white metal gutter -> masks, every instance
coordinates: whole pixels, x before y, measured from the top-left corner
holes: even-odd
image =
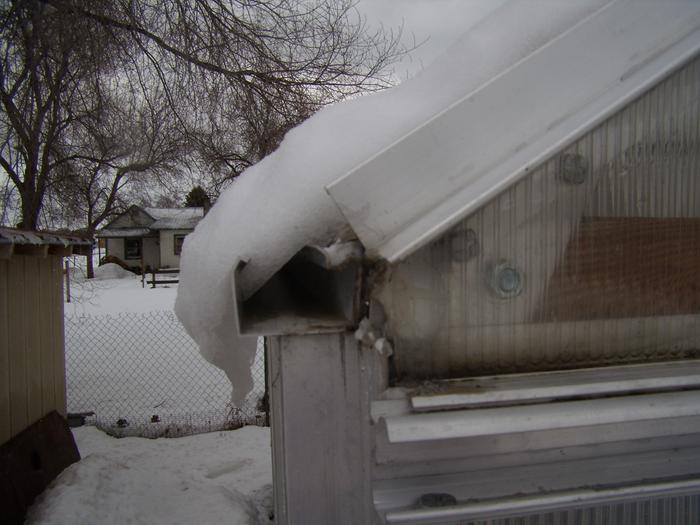
[[[700,1],[676,0],[661,1],[615,0],[512,66],[508,67],[445,111],[326,188],[370,254],[380,256],[392,262],[402,259],[432,240],[522,177],[530,170],[651,87],[672,71],[700,52]]]
[[[620,425],[644,421],[654,421],[658,423],[658,431],[664,431],[662,420],[674,418],[698,418],[700,414],[700,391],[684,391],[669,393],[617,397],[580,401],[560,402],[538,405],[478,409],[415,414],[385,418],[388,439],[389,443],[400,443],[494,436],[509,434],[589,427],[603,425]]]
[[[604,367],[606,368],[572,370],[491,376],[441,382],[445,388],[443,392],[412,395],[410,399],[411,408],[418,412],[467,408],[481,408],[497,406],[542,403],[554,400],[563,400],[659,392],[686,389],[700,389],[700,362],[693,360],[684,360],[659,363]]]

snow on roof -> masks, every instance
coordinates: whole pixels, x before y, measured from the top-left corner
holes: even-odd
[[[152,235],[156,235],[156,233],[151,231],[149,228],[115,228],[111,229],[107,228],[102,228],[96,233],[96,237],[101,238],[112,238],[135,237],[142,237]]]
[[[204,209],[200,207],[174,208],[157,208],[147,207],[143,210],[154,218],[155,222],[148,227],[153,230],[164,230],[193,229],[204,215]]]
[[[548,74],[567,65],[574,50],[568,47],[548,56],[548,64],[537,66],[528,76],[527,69],[510,84],[497,81],[548,48],[556,50],[569,31],[597,16],[602,16],[608,31],[614,33],[625,19],[643,23],[650,36],[668,37],[667,44],[672,47],[678,35],[668,33],[669,23],[646,27],[654,2],[626,0],[551,1],[535,0],[513,0],[498,8],[468,32],[446,54],[414,78],[390,90],[327,107],[287,134],[279,149],[240,176],[185,241],[175,311],[208,360],[224,369],[234,385],[234,400],[243,398],[252,384],[248,368],[255,354],[255,338],[237,335],[232,292],[232,272],[238,261],[248,262],[236,279],[243,299],[249,297],[305,245],[328,245],[348,221],[326,190],[326,185],[364,241],[374,222],[361,229],[363,214],[385,220],[377,237],[381,243],[388,232],[404,231],[413,219],[403,211],[414,206],[423,212],[435,195],[449,198],[450,177],[458,178],[462,188],[478,179],[464,174],[470,163],[479,161],[480,149],[516,153],[523,133],[510,133],[508,128],[522,118],[530,118],[547,107],[549,97],[557,94],[557,87],[550,82]],[[470,115],[480,120],[467,123],[460,119],[449,129],[466,149],[477,138],[468,156],[444,158],[445,130],[432,134],[427,124],[464,102],[482,109]],[[403,175],[421,194],[402,193],[396,222],[392,222],[391,208],[380,208],[392,200],[376,198],[377,181],[389,180],[400,187]],[[664,2],[653,15],[664,20],[658,11],[668,9],[671,19],[685,9],[689,24],[677,31],[681,36],[697,25],[697,2]],[[403,142],[412,144],[415,167],[394,156],[395,163],[372,163]],[[484,166],[479,174],[480,190],[497,191],[512,179],[508,169],[503,180],[491,179]],[[533,158],[573,137],[569,134],[553,136],[544,133]],[[578,65],[595,78],[597,65],[605,62],[606,52]],[[649,60],[665,51],[642,44],[638,53]],[[560,96],[554,109],[564,117],[570,109]],[[520,90],[541,92],[538,98],[521,97]],[[583,40],[577,46],[599,50],[595,42]],[[547,124],[534,119],[533,133],[539,133]],[[334,182],[357,169],[361,176]],[[443,215],[431,217],[441,228],[446,225]],[[351,181],[351,198],[340,188]],[[610,113],[614,105],[608,104],[598,110]],[[408,141],[417,129],[418,144]],[[508,102],[512,99],[529,105],[521,107]],[[451,140],[448,152],[459,151]],[[505,104],[513,113],[498,111]],[[588,115],[591,122],[602,115]],[[469,126],[466,135],[460,125]]]
[[[4,227],[0,227],[0,246],[34,246],[71,247],[91,249],[92,243],[90,238],[78,236],[78,235],[43,231],[25,230]],[[76,253],[80,252],[77,249]]]

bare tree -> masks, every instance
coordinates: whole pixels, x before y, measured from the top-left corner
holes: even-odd
[[[2,54],[0,65],[0,99],[3,109],[0,124],[2,131],[0,147],[0,164],[9,178],[16,186],[21,199],[22,224],[26,227],[33,228],[37,226],[39,211],[45,194],[49,188],[49,174],[55,167],[52,152],[70,118],[68,109],[76,88],[76,79],[71,75],[74,43],[71,35],[62,35],[53,24],[44,24],[46,7],[26,11],[13,4],[6,4],[2,17],[3,30],[0,47]]]
[[[9,178],[6,178],[2,184],[0,191],[0,224],[13,224],[16,222],[14,213],[15,209],[15,188],[12,182]]]
[[[113,105],[95,109],[96,89],[127,93],[129,103],[154,106],[154,93],[167,102],[170,138],[163,141],[181,146],[180,160],[193,153],[223,180],[233,177],[276,147],[284,133],[322,105],[361,92],[381,89],[389,85],[388,66],[401,55],[397,36],[380,31],[369,34],[352,0],[93,0],[13,0],[0,6],[0,100],[4,109],[0,120],[0,165],[19,192],[23,227],[36,228],[43,203],[51,193],[71,186],[79,192],[104,195],[104,183],[89,175],[111,173],[118,181],[105,185],[118,193],[126,174],[157,171],[149,161],[127,165],[115,162],[114,151],[103,142],[92,111],[112,109]],[[140,158],[138,144],[130,144],[136,151],[115,158]],[[86,212],[88,227],[104,213]],[[96,148],[90,153],[80,150],[85,144]],[[79,177],[81,184],[67,184]],[[104,203],[111,201],[107,190]],[[93,132],[93,141],[84,139]]]
[[[267,100],[287,105],[290,91],[307,99],[307,91],[312,88],[319,102],[389,86],[387,67],[403,53],[398,46],[398,35],[388,35],[382,30],[370,32],[354,8],[356,0],[173,0],[158,2],[146,0],[94,0],[89,2],[72,0],[44,0],[50,5],[68,15],[91,20],[112,30],[116,38],[131,37],[166,80],[172,72],[179,81],[183,80],[183,70],[190,83],[200,84],[209,75],[225,78],[241,90],[256,92]]]
[[[69,161],[62,164],[61,172],[56,174],[56,194],[61,202],[60,211],[68,224],[79,224],[82,232],[92,236],[100,224],[125,205],[119,200],[127,187],[151,177],[165,178],[173,176],[180,168],[177,160],[187,151],[175,129],[176,123],[163,97],[151,96],[149,101],[138,104],[129,93],[115,93],[112,99],[107,99],[101,90],[97,90],[101,94],[97,105],[86,117],[74,123],[65,148],[71,148],[61,156]],[[88,279],[94,276],[92,259],[88,257],[87,272]]]

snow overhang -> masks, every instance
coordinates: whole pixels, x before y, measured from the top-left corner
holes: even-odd
[[[456,103],[328,186],[327,190],[370,254],[393,262],[404,258],[440,235],[525,175],[529,171],[645,91],[700,51],[700,2],[675,0],[662,2],[618,0],[609,3],[513,65],[507,63]],[[508,24],[503,24],[501,31],[510,31]],[[473,58],[478,61],[478,47]]]
[[[397,260],[427,242],[519,178],[532,166],[592,126],[698,51],[698,3],[670,0],[659,7],[646,0],[573,0],[569,1],[511,0],[469,28],[455,45],[417,76],[389,90],[327,106],[288,133],[276,151],[245,171],[223,194],[184,242],[176,313],[208,361],[226,370],[243,396],[251,382],[248,363],[255,356],[256,342],[250,333],[298,333],[317,328],[308,301],[297,302],[290,324],[284,318],[288,311],[274,298],[258,303],[254,300],[307,245],[327,246],[339,239],[350,239],[348,221],[371,254]],[[353,324],[337,315],[335,329]],[[244,267],[234,272],[237,261],[248,261]]]

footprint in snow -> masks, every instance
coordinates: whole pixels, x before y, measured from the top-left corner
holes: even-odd
[[[245,466],[252,464],[252,459],[247,458],[236,461],[224,464],[216,468],[210,469],[208,473],[204,475],[207,479],[215,479],[227,474],[234,472],[239,469]]]

